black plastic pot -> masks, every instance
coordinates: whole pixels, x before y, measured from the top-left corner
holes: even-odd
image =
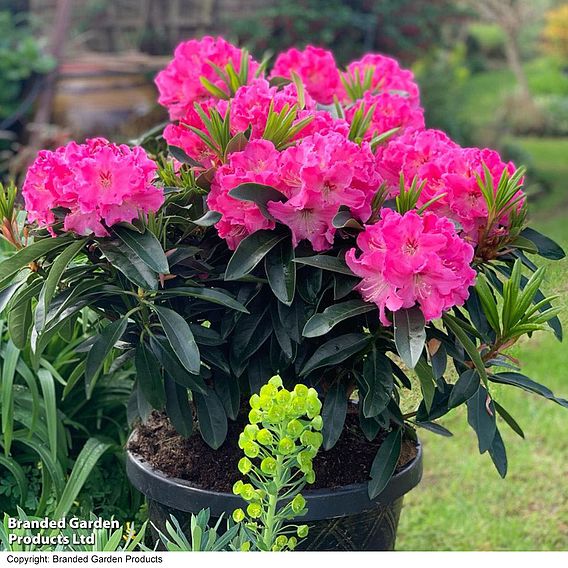
[[[302,491],[307,502],[308,512],[301,520],[311,527],[308,535],[299,548],[305,550],[332,551],[381,551],[394,549],[398,524],[404,496],[418,484],[422,476],[422,448],[419,444],[416,458],[392,478],[382,493],[373,500],[368,499],[367,484],[355,484],[328,490]],[[164,529],[166,520],[173,514],[178,520],[182,527],[186,527],[191,513],[198,513],[201,509],[210,508],[212,518],[230,515],[234,510],[244,505],[244,501],[238,496],[193,487],[186,481],[168,477],[153,468],[128,451],[126,465],[128,477],[133,485],[147,497],[150,521],[160,530]]]

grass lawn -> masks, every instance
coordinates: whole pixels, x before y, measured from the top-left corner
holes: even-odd
[[[512,387],[501,386],[492,390],[494,396],[517,420],[525,431],[526,439],[522,440],[501,422],[500,429],[507,445],[510,472],[504,481],[500,478],[487,455],[479,456],[475,435],[467,424],[465,408],[454,411],[440,422],[454,433],[454,438],[443,438],[422,430],[420,434],[425,447],[424,476],[421,485],[407,496],[401,519],[397,549],[402,550],[568,550],[568,411],[554,403]],[[533,225],[555,239],[568,250],[568,146],[567,140],[520,139],[521,144],[532,154],[536,166],[554,185],[553,191],[533,205]],[[526,374],[549,387],[558,395],[568,398],[568,347],[557,341],[551,333],[540,332],[531,340],[515,347],[511,354],[519,359]],[[547,291],[562,294],[558,301],[566,308],[561,316],[566,331],[568,327],[568,260],[550,264]]]

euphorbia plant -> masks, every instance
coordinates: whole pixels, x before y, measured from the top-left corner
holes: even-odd
[[[247,54],[218,37],[180,44],[170,65],[157,78],[161,103],[168,107],[172,121],[158,140],[145,140],[157,168],[142,150],[98,140],[39,154],[23,187],[33,241],[0,267],[0,278],[16,344],[40,354],[43,338],[63,330],[70,317],[82,317],[92,336],[85,372],[87,388],[110,365],[135,364],[138,378],[134,401],[141,415],[163,406],[177,430],[190,436],[194,410],[202,437],[214,448],[221,446],[227,431],[227,419],[236,420],[243,399],[259,390],[266,377],[279,373],[288,389],[299,383],[315,388],[323,399],[323,449],[331,449],[342,433],[350,399],[357,399],[362,434],[371,440],[388,431],[371,470],[370,496],[379,494],[397,465],[402,439],[417,426],[448,434],[435,420],[465,402],[482,453],[488,451],[502,476],[508,465],[499,427],[504,423],[522,435],[519,424],[494,398],[493,383],[523,388],[568,407],[568,403],[524,375],[505,351],[520,338],[550,325],[560,340],[562,332],[552,300],[539,291],[544,275],[529,256],[561,259],[565,254],[554,242],[526,226],[527,208],[522,171],[490,149],[462,148],[440,131],[425,129],[418,88],[411,73],[383,55],[367,55],[341,71],[329,52],[312,48],[280,54],[270,75]],[[405,391],[419,388],[421,402],[412,409],[405,408]]]

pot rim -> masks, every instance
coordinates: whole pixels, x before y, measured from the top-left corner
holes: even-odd
[[[247,504],[237,495],[195,487],[185,480],[168,476],[134,454],[127,447],[126,454],[126,470],[131,483],[149,499],[176,510],[186,512],[196,513],[205,508],[210,509],[212,517],[219,517],[223,514],[229,514],[236,509]],[[351,484],[330,489],[303,490],[302,494],[307,502],[308,513],[300,519],[304,521],[313,521],[357,514],[392,503],[414,488],[421,480],[423,468],[423,457],[422,444],[417,440],[417,456],[390,479],[384,490],[374,499],[369,499],[367,491],[367,483]],[[136,434],[133,432],[128,441]]]

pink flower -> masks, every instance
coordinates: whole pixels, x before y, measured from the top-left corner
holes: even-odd
[[[54,208],[64,209],[64,229],[82,235],[109,236],[107,228],[120,222],[130,222],[141,213],[159,210],[164,200],[162,190],[151,185],[157,169],[156,164],[150,160],[142,148],[115,145],[102,138],[97,138],[80,145],[73,142],[54,151],[41,151],[28,171],[22,191],[30,221],[36,221],[40,226],[49,227],[55,222]]]
[[[382,93],[387,92],[401,95],[407,97],[412,105],[419,106],[420,102],[419,88],[414,79],[414,75],[410,70],[402,69],[399,64],[395,59],[379,54],[367,54],[362,58],[349,64],[345,75],[348,80],[355,80],[362,82],[368,70],[372,70],[372,78],[369,91]],[[345,92],[343,100],[348,96]]]
[[[280,54],[276,60],[270,77],[281,77],[292,78],[292,72],[296,73],[302,80],[306,87],[307,92],[320,104],[332,104],[334,96],[340,86],[340,77],[334,57],[331,52],[308,44],[304,51],[293,48]]]
[[[279,153],[270,141],[258,139],[250,141],[243,151],[231,153],[227,162],[217,169],[211,185],[211,189],[207,199],[209,209],[221,213],[222,217],[216,226],[219,236],[225,239],[231,249],[235,249],[243,238],[261,229],[274,229],[275,223],[264,216],[255,203],[238,200],[229,195],[230,190],[245,182],[253,182],[278,188],[280,184],[278,173],[278,161]]]
[[[424,111],[421,107],[414,104],[408,98],[388,92],[384,92],[377,94],[366,92],[361,103],[356,103],[348,107],[345,111],[347,121],[351,123],[357,110],[362,107],[365,113],[369,111],[374,104],[375,108],[372,115],[371,124],[364,138],[365,140],[369,140],[394,128],[399,128],[404,131],[423,130],[425,126],[424,119]]]
[[[361,252],[358,258],[354,248],[347,252],[346,261],[352,271],[363,279],[357,287],[364,299],[378,304],[382,325],[391,325],[385,310],[395,311],[418,304],[427,321],[441,317],[442,313],[454,306],[462,305],[469,296],[469,287],[474,284],[476,272],[469,266],[473,258],[473,247],[458,236],[452,222],[427,211],[421,218],[414,210],[403,215],[389,209],[382,209],[379,223],[367,226],[357,239],[357,244]]]
[[[205,78],[223,91],[227,91],[227,87],[216,71],[216,66],[224,70],[229,63],[238,73],[241,63],[242,51],[220,37],[216,38],[206,36],[199,40],[191,40],[178,44],[174,54],[174,58],[165,69],[158,74],[155,81],[159,91],[159,103],[168,109],[172,120],[184,118],[193,107],[195,102],[212,97],[210,93],[203,85],[200,79]],[[258,67],[258,63],[249,57],[248,68],[248,75],[251,80]]]

